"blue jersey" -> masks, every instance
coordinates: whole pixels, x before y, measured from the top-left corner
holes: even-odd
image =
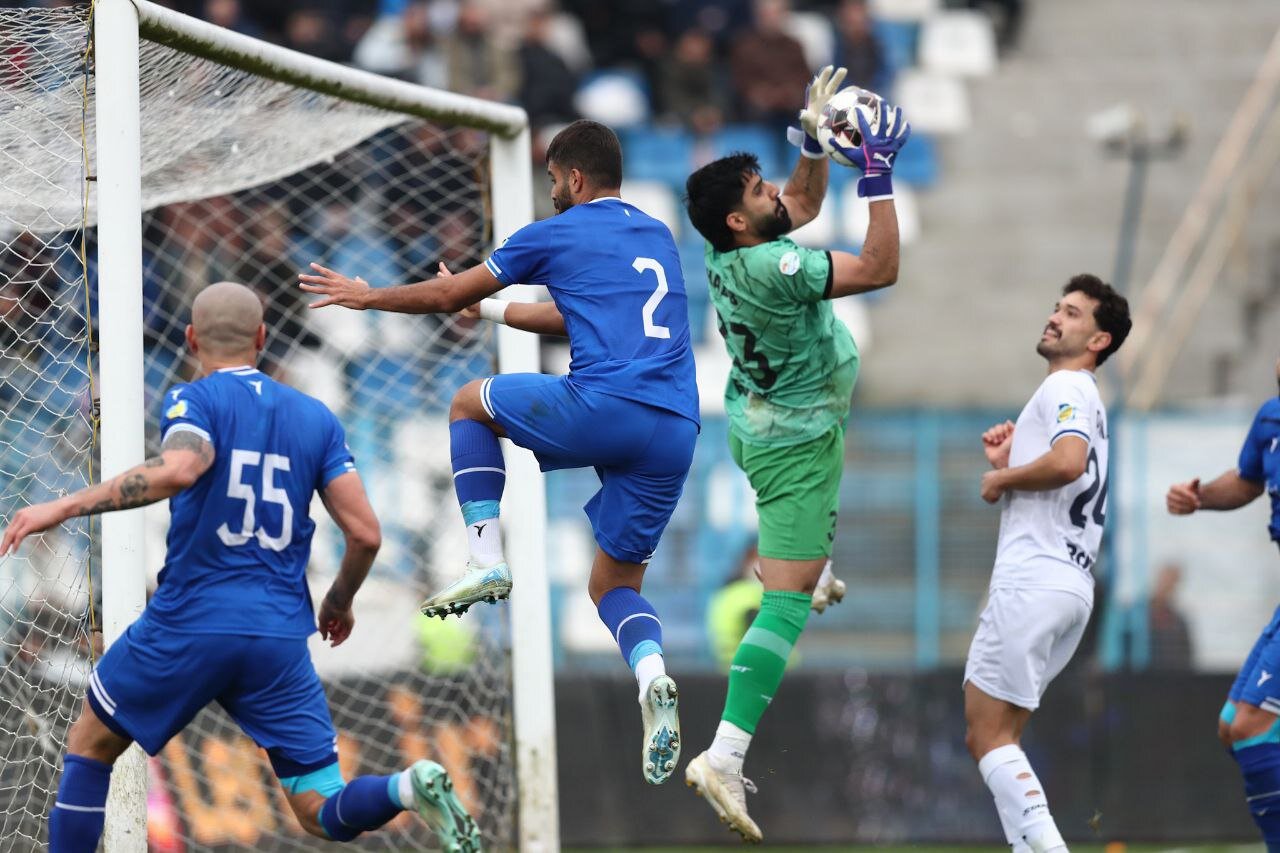
[[[687,417],[697,423],[699,418],[695,369],[690,340],[686,292],[676,247],[668,227],[618,198],[605,198],[572,207],[559,215],[522,227],[484,262],[501,282],[546,285],[564,320],[571,347],[570,377],[583,388],[643,403]]]
[[[192,486],[171,498],[166,561],[146,614],[173,631],[296,638],[307,636],[316,628],[305,572],[315,525],[308,513],[314,493],[354,466],[340,422],[321,402],[246,367],[219,371],[197,381],[175,386],[164,397],[161,433],[165,438],[182,429],[194,432],[214,445],[215,462]]]
[[[1259,409],[1239,456],[1238,471],[1241,478],[1256,483],[1264,484],[1271,500],[1272,513],[1269,528],[1272,539],[1280,542],[1280,449],[1280,398],[1271,398]]]

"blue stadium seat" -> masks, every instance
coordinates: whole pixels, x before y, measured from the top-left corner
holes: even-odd
[[[627,179],[661,181],[682,190],[692,165],[693,144],[690,135],[682,129],[653,127],[624,130],[621,135],[624,154],[624,171]]]
[[[911,138],[901,151],[894,168],[894,175],[900,180],[918,187],[930,187],[938,180],[938,166],[935,144],[930,136],[913,130]]]
[[[779,153],[786,144],[781,134],[756,125],[726,125],[711,138],[712,158],[718,158],[739,151],[744,151],[755,154],[760,160],[761,172],[766,176],[790,173],[791,160],[783,164]],[[789,152],[796,150],[788,147]]]
[[[919,22],[876,19],[873,23],[873,31],[883,47],[886,62],[889,66],[890,76],[903,68],[913,66],[916,62],[917,49],[920,27]]]

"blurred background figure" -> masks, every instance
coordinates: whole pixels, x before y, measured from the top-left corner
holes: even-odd
[[[1176,563],[1170,562],[1162,565],[1156,574],[1147,608],[1150,651],[1149,665],[1151,669],[1165,671],[1184,671],[1192,668],[1193,656],[1193,645],[1187,621],[1178,604],[1177,593],[1183,574],[1181,566]]]
[[[732,82],[741,105],[741,117],[748,121],[759,121],[770,127],[781,129],[794,122],[797,111],[796,92],[802,92],[813,73],[807,61],[801,43],[786,32],[786,19],[790,8],[787,0],[756,0],[753,9],[754,14],[753,25],[735,38],[731,51]]]

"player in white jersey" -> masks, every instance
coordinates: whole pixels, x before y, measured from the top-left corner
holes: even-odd
[[[980,493],[986,502],[1003,504],[998,547],[988,598],[970,649],[965,672],[966,743],[994,799],[1007,840],[1016,853],[1067,850],[1051,815],[1043,789],[1020,746],[1021,733],[1051,680],[1063,669],[1077,648],[1092,609],[1093,581],[1091,570],[1101,540],[1107,496],[1108,426],[1093,371],[1121,346],[1131,327],[1127,301],[1094,275],[1073,276],[1044,328],[1036,351],[1048,361],[1049,374],[1014,423],[996,424],[982,435],[984,451],[994,470],[983,475]]]

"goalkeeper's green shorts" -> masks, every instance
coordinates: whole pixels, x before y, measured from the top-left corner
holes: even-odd
[[[838,424],[817,438],[797,445],[774,447],[747,444],[731,430],[729,441],[733,459],[746,474],[755,492],[759,524],[758,551],[761,557],[788,560],[806,560],[830,557],[833,545],[844,454],[844,428]]]

